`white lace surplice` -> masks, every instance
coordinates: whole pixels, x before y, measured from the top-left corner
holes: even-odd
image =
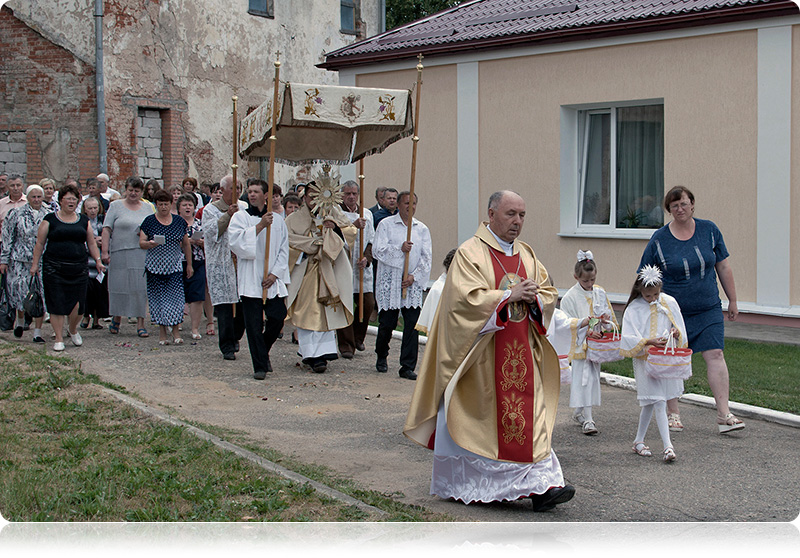
[[[220,237],[218,233],[218,222],[222,212],[211,203],[203,210],[202,227],[204,238],[204,247],[206,259],[206,280],[212,305],[229,304],[234,304],[239,301],[236,274],[229,242],[229,233],[227,229]]]
[[[474,502],[512,501],[535,494],[542,494],[552,487],[560,487],[565,485],[560,464],[553,450],[548,458],[533,464],[496,461],[473,453],[460,447],[452,440],[447,429],[443,403],[440,403],[435,436],[433,470],[430,493],[443,498],[454,498],[468,504]]]
[[[429,228],[417,219],[413,219],[411,239],[413,246],[409,256],[409,264],[408,273],[414,276],[414,282],[407,290],[407,298],[402,298],[402,280],[405,255],[399,248],[406,239],[407,227],[398,214],[384,219],[379,223],[373,242],[373,257],[378,260],[375,286],[375,298],[379,310],[421,307],[423,302],[423,292],[429,280],[432,261],[432,246]]]

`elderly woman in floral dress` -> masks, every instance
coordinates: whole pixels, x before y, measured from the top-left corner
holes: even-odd
[[[33,252],[36,242],[38,228],[44,217],[49,211],[43,206],[44,192],[40,185],[32,184],[26,190],[27,204],[10,211],[3,222],[2,229],[2,253],[0,253],[0,274],[7,274],[7,287],[11,305],[16,309],[17,314],[14,332],[14,337],[21,338],[24,330],[24,318],[23,301],[28,293],[31,276],[29,272],[33,258]],[[43,316],[34,319],[34,327],[33,342],[38,343],[46,343],[41,334]],[[39,295],[43,296],[40,271],[39,276]]]

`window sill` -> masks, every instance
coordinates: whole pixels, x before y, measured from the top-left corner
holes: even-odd
[[[659,229],[635,229],[633,230],[601,231],[560,231],[557,236],[564,237],[587,238],[627,239],[636,240],[649,240],[654,232]]]
[[[271,19],[274,19],[274,14],[270,14],[268,13],[251,10],[248,10],[248,14],[255,16],[260,17]]]

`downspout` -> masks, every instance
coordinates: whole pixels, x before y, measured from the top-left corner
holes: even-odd
[[[380,20],[379,25],[379,33],[382,33],[386,31],[386,0],[380,0],[379,5],[379,16]]]
[[[96,94],[97,116],[98,140],[100,172],[107,173],[108,169],[107,158],[107,144],[105,114],[104,91],[103,50],[103,0],[95,0],[95,10],[94,14],[95,22],[96,69]]]

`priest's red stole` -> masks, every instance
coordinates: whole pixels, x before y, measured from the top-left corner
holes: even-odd
[[[495,333],[495,387],[497,410],[498,459],[507,461],[530,462],[532,458],[533,446],[534,391],[534,366],[532,350],[528,341],[529,321],[527,303],[518,302],[505,305],[499,312],[499,320],[505,327]],[[520,265],[520,255],[508,256],[491,248],[497,289],[504,290],[526,279],[527,275],[524,265]]]

